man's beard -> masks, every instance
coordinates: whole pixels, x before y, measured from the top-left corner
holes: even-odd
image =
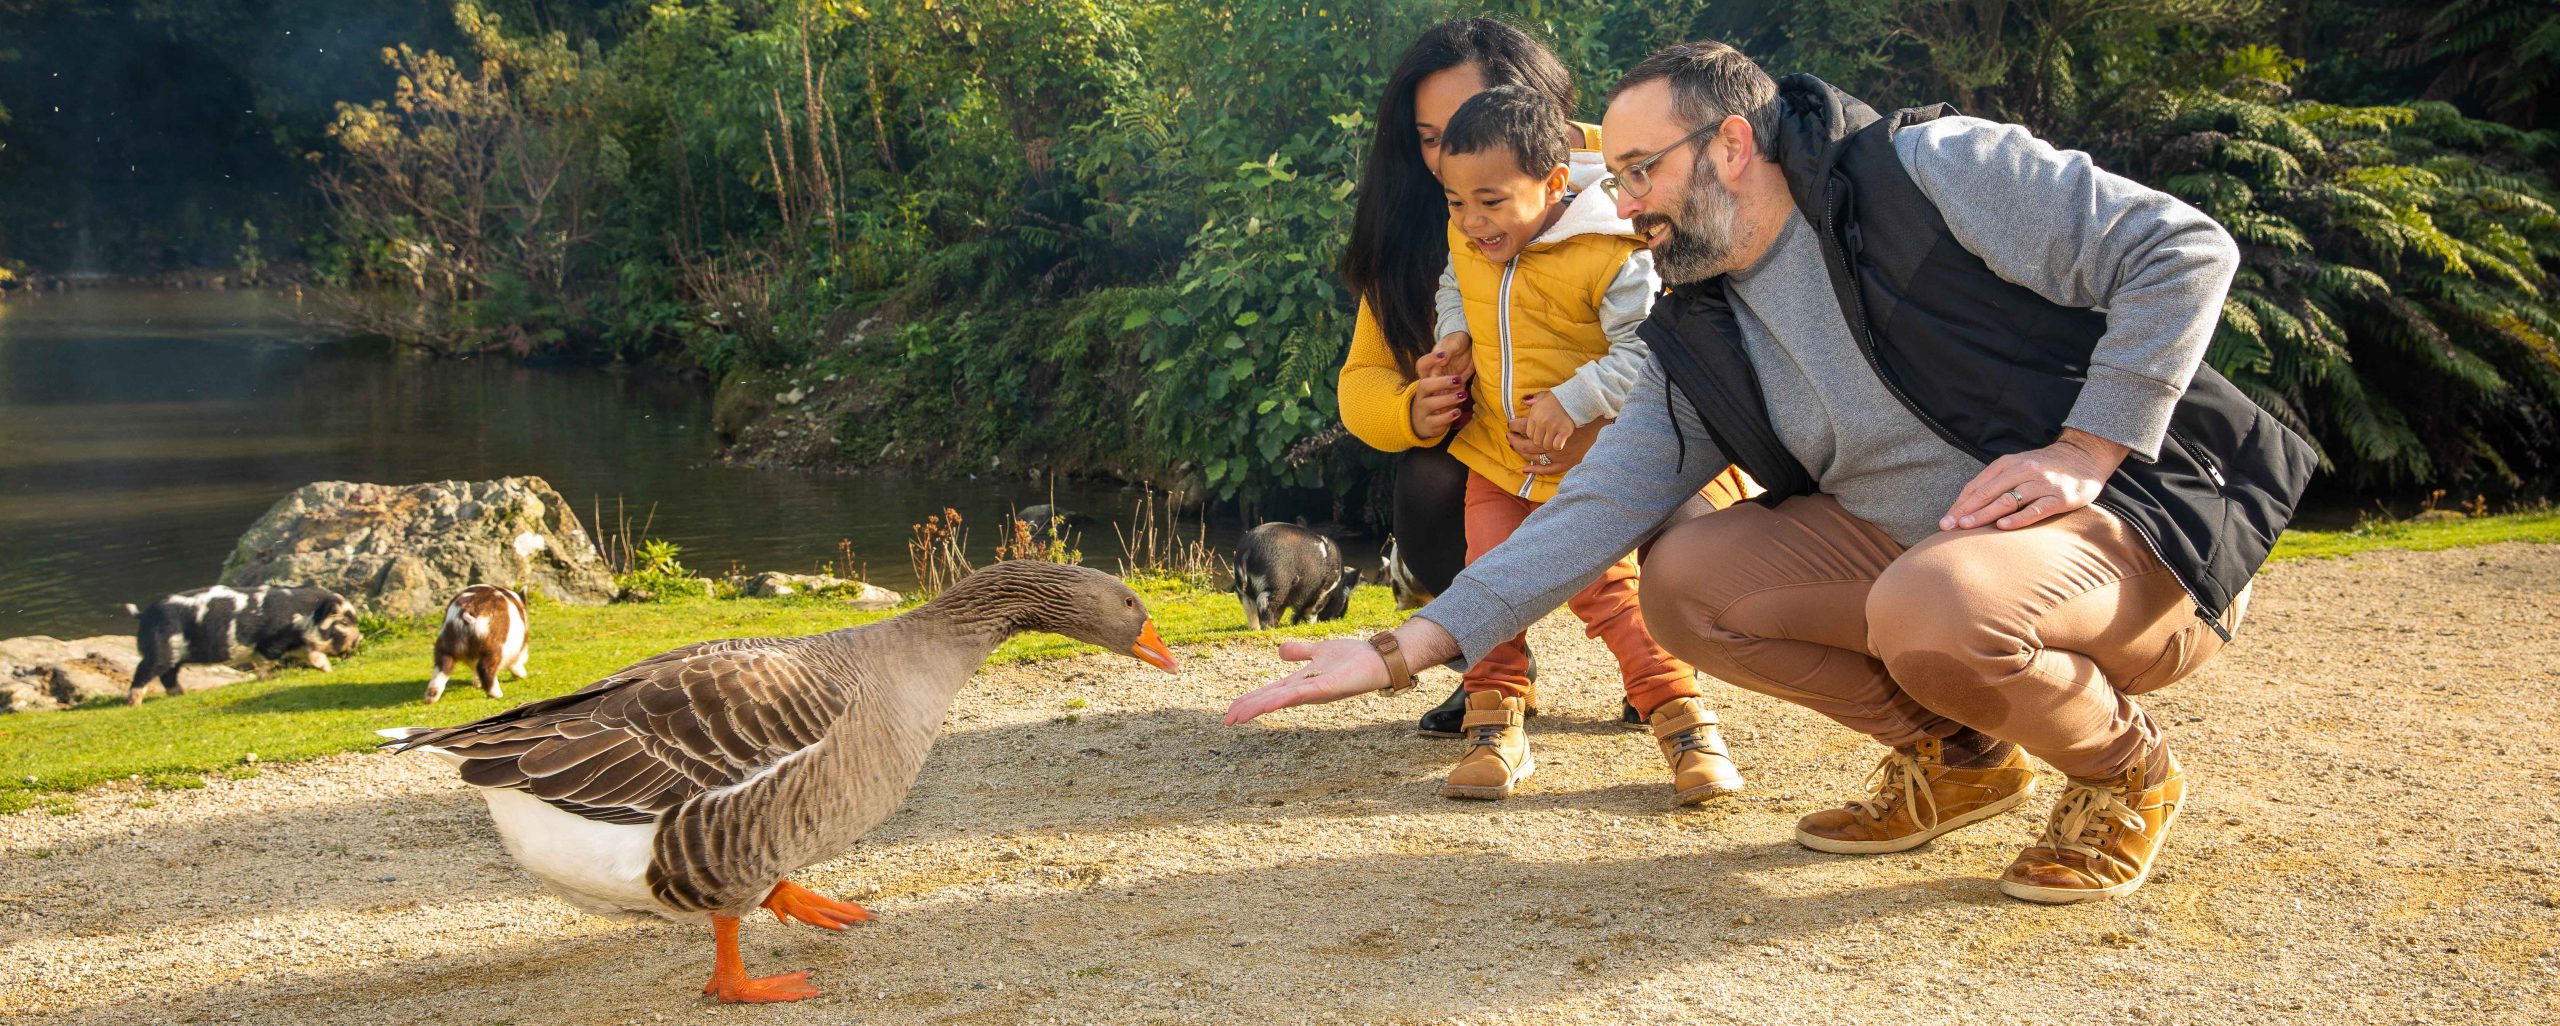
[[[1632,223],[1640,233],[1649,233],[1655,226],[1668,225],[1670,230],[1653,250],[1656,271],[1665,282],[1674,285],[1692,284],[1733,269],[1729,264],[1736,248],[1738,207],[1733,196],[1712,173],[1700,185],[1694,164],[1687,182],[1680,183],[1685,195],[1676,217],[1649,212],[1638,216]]]

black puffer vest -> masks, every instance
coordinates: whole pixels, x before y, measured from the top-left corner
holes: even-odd
[[[2053,443],[2078,396],[2106,319],[2095,310],[2062,306],[1999,277],[1961,244],[1901,163],[1890,139],[1894,131],[1953,113],[1946,105],[1898,112],[1889,119],[1811,75],[1783,79],[1777,157],[1799,208],[1818,237],[1841,309],[1871,367],[1892,394],[1949,444],[1984,461]],[[2096,502],[2138,531],[2194,600],[2196,614],[2227,640],[2223,615],[2263,562],[2292,515],[2316,462],[2311,449],[2210,366],[2202,366],[2176,406],[2157,462],[2129,459],[2114,473]],[[1818,483],[1778,440],[1720,278],[1678,288],[1658,302],[1641,332],[1672,383],[1694,405],[1719,449],[1767,488],[1766,504],[1817,491]]]

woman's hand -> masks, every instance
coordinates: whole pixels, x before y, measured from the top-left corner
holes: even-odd
[[[1563,474],[1577,464],[1587,454],[1600,432],[1611,420],[1605,418],[1596,420],[1572,430],[1563,446],[1551,449],[1538,445],[1516,429],[1508,433],[1507,439],[1513,448],[1528,460],[1523,472],[1533,475]],[[1539,459],[1542,455],[1549,457],[1545,463]]]
[[[1471,363],[1452,364],[1447,354],[1437,350],[1416,360],[1415,368],[1419,385],[1411,394],[1409,409],[1409,425],[1415,437],[1424,440],[1436,439],[1465,421],[1470,403],[1466,380],[1472,375]]]
[[[1429,355],[1441,357],[1445,361],[1442,366],[1472,368],[1472,340],[1470,332],[1458,331],[1442,336],[1435,347]]]

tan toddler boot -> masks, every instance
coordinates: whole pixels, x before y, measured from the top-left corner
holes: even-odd
[[[1696,804],[1744,789],[1743,779],[1719,735],[1717,715],[1698,698],[1683,696],[1667,701],[1655,709],[1650,719],[1652,730],[1673,777],[1676,801],[1681,804]]]
[[[1441,793],[1449,798],[1496,799],[1510,797],[1516,785],[1534,771],[1535,763],[1527,748],[1524,724],[1526,702],[1522,699],[1506,697],[1501,691],[1487,690],[1467,694],[1462,730],[1467,747],[1463,756],[1449,773]]]

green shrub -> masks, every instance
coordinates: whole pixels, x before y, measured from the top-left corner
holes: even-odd
[[[647,539],[633,549],[628,569],[614,577],[618,588],[618,601],[654,601],[676,598],[712,598],[714,587],[708,580],[697,576],[680,563],[681,547],[675,543],[659,539]]]

